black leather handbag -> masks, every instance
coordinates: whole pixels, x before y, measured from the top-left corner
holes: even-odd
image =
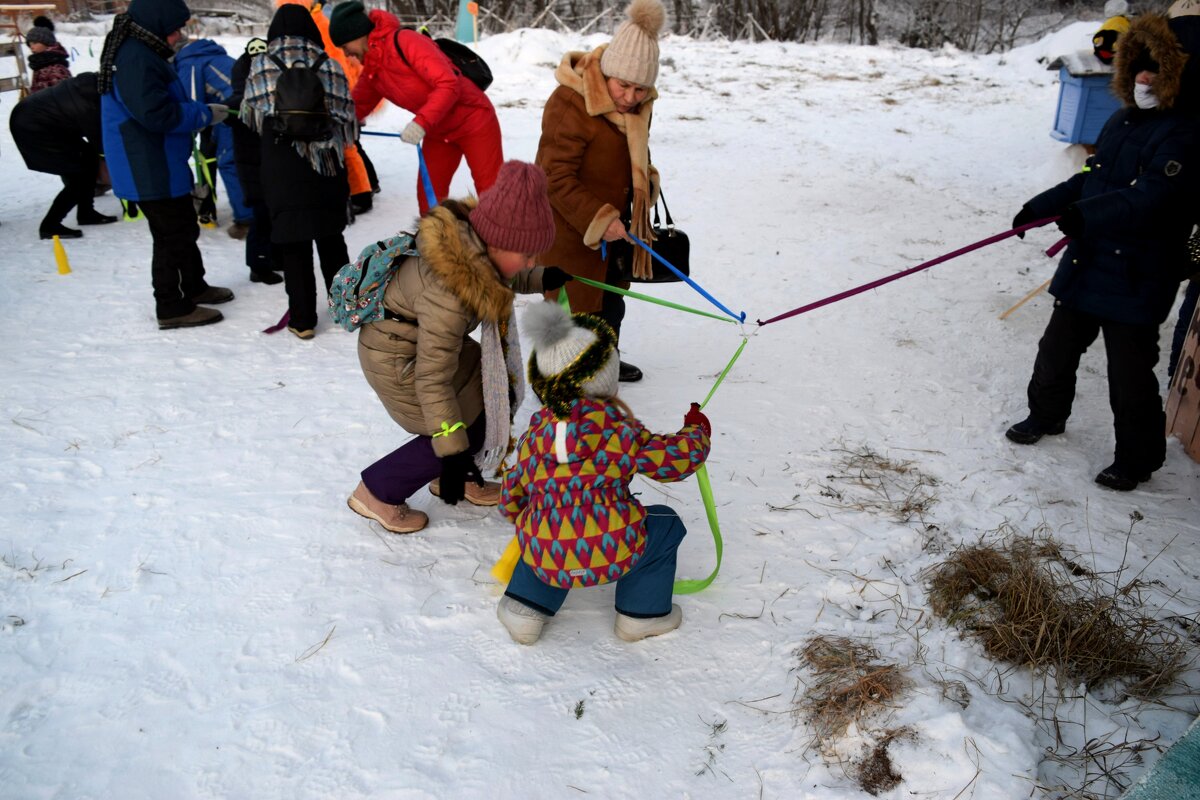
[[[652,225],[655,240],[651,245],[654,251],[682,273],[690,277],[690,243],[686,233],[675,226],[661,190],[655,207]],[[636,283],[676,282],[682,280],[656,258],[651,257],[653,275],[649,278],[634,278],[632,274],[632,254],[641,246],[621,240],[609,243],[609,265],[614,267],[621,280]],[[666,224],[664,228],[658,209],[658,203],[662,203]]]

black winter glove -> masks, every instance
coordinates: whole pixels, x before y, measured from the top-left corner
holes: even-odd
[[[1065,236],[1073,239],[1077,239],[1083,235],[1085,225],[1082,213],[1076,205],[1073,204],[1067,207],[1056,223],[1059,229]]]
[[[1012,222],[1012,228],[1017,228],[1035,221],[1036,218],[1028,206],[1023,206],[1014,218]],[[1023,240],[1025,234],[1024,230],[1016,235]]]
[[[544,291],[552,291],[560,289],[565,283],[573,279],[573,276],[558,267],[548,266],[543,269],[542,278],[542,283]]]
[[[465,485],[467,479],[473,480],[479,487],[484,487],[485,483],[471,455],[464,452],[454,454],[442,457],[442,467],[439,490],[441,499],[447,504],[455,505],[461,500],[465,498]]]

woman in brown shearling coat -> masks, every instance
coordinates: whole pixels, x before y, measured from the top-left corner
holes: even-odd
[[[400,534],[422,529],[429,519],[425,513],[408,507],[406,499],[425,485],[449,504],[464,498],[475,505],[495,505],[499,499],[499,484],[483,482],[480,471],[494,467],[509,449],[511,418],[523,398],[523,366],[512,309],[515,292],[534,294],[559,288],[571,277],[555,267],[533,267],[534,258],[552,243],[554,231],[543,172],[534,165],[514,161],[503,164],[495,184],[476,201],[445,201],[419,220],[416,244],[420,255],[407,258],[389,282],[382,296],[387,318],[361,327],[357,352],[366,378],[395,422],[417,437],[361,472],[362,481],[347,502],[353,510]],[[480,342],[469,337],[479,328]]]
[[[556,230],[555,244],[539,259],[539,263],[559,265],[570,274],[626,287],[609,269],[599,250],[601,242],[630,241],[624,220],[629,220],[629,231],[646,243],[652,240],[649,210],[653,203],[658,174],[650,164],[648,140],[658,66],[658,34],[666,14],[659,0],[634,0],[626,11],[630,19],[621,25],[611,42],[586,53],[568,52],[554,72],[559,85],[544,106],[541,137],[535,162],[547,173]],[[573,282],[567,288],[572,310],[600,315],[619,334],[624,311],[622,296]],[[633,246],[633,272],[638,276],[651,274],[651,256],[640,247]],[[621,362],[621,381],[637,381],[643,376],[637,367]]]

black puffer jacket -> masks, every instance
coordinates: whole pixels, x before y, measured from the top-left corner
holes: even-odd
[[[261,178],[261,143],[259,135],[246,126],[235,116],[231,115],[226,122],[233,130],[234,160],[247,205],[260,205],[263,201]],[[227,100],[229,107],[235,109],[240,108],[250,69],[252,57],[248,53],[244,53],[235,61],[230,78],[232,93]]]
[[[88,72],[68,79],[28,97],[14,107],[10,117],[10,128],[15,142],[29,169],[57,175],[71,174],[83,168],[85,161],[81,156],[88,147],[98,151],[101,146],[101,107],[96,85],[96,74]]]
[[[1156,325],[1164,321],[1174,301],[1179,281],[1191,271],[1185,245],[1196,217],[1193,198],[1200,185],[1200,124],[1190,112],[1190,93],[1200,88],[1185,84],[1183,70],[1187,57],[1164,17],[1147,14],[1138,18],[1118,46],[1113,87],[1126,105],[1109,119],[1099,137],[1096,151],[1080,173],[1026,203],[1035,218],[1060,215],[1073,203],[1084,222],[1083,234],[1071,242],[1060,262],[1048,291],[1065,306],[1120,323]],[[1160,106],[1151,110],[1139,110],[1134,103],[1135,62],[1147,52],[1161,67],[1153,85]]]

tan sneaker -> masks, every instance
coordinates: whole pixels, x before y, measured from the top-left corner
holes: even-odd
[[[481,487],[469,480],[465,483],[465,499],[476,506],[495,506],[499,504],[501,495],[501,484],[494,482],[485,482],[485,486]],[[435,478],[428,486],[430,493],[434,496],[440,498],[440,478]]]
[[[428,516],[423,512],[409,508],[407,504],[391,505],[378,499],[360,482],[348,500],[348,506],[354,511],[364,517],[376,521],[389,531],[396,533],[411,533],[422,529],[428,524]]]
[[[617,612],[614,627],[614,631],[619,638],[628,642],[638,641],[649,637],[661,635],[677,629],[682,621],[682,612],[680,606],[672,604],[671,611],[665,616],[649,618],[636,618]]]
[[[537,641],[548,618],[546,614],[540,612],[508,596],[503,596],[500,601],[497,611],[497,616],[515,642],[525,645],[531,645]]]

